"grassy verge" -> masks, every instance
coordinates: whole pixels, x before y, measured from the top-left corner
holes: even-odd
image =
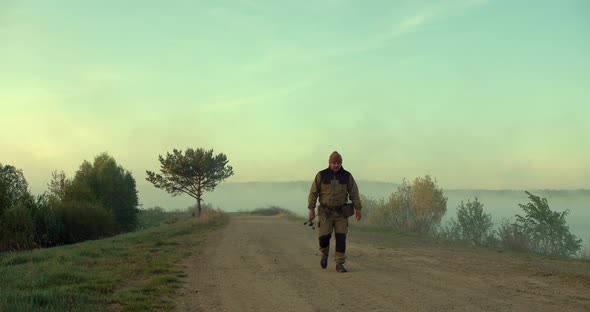
[[[209,213],[198,219],[186,218],[144,230],[95,241],[47,249],[40,249],[21,252],[0,254],[0,311],[159,311],[172,309],[173,305],[170,299],[173,291],[181,286],[181,280],[185,275],[175,264],[194,253],[205,240],[208,231],[224,225],[227,221],[227,217],[219,213]]]
[[[351,233],[351,237],[356,238],[385,247],[401,247],[424,246],[437,246],[444,245],[448,247],[455,246],[463,246],[455,242],[445,241],[441,241],[435,238],[426,235],[410,232],[402,232],[391,228],[369,225],[357,225],[352,218],[349,221],[349,230]]]
[[[473,252],[484,255],[505,254],[503,255],[537,261],[556,261],[563,264],[580,265],[586,268],[590,265],[590,261],[587,259],[570,258],[547,256],[524,251],[511,250],[506,248],[486,246],[474,246],[466,244],[460,241],[445,240],[422,234],[407,232],[401,232],[391,228],[375,226],[361,225],[355,225],[351,219],[350,224],[351,237],[380,246],[390,248],[405,248],[410,247],[438,249],[444,249],[455,252]]]
[[[386,247],[421,247],[444,248],[452,250],[470,250],[477,249],[482,252],[486,251],[493,252],[505,252],[502,248],[478,246],[471,246],[459,241],[445,240],[441,239],[425,234],[410,232],[404,232],[388,227],[372,225],[358,225],[353,223],[356,221],[350,220],[349,226],[354,237]],[[515,251],[514,254],[530,254],[527,253]]]
[[[150,209],[140,210],[138,216],[138,229],[146,229],[166,223],[167,224],[175,223],[179,220],[186,219],[193,216],[191,214],[188,210],[182,211],[165,211],[160,208],[152,208]]]

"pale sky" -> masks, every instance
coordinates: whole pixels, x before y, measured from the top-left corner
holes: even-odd
[[[343,155],[343,164],[357,179],[396,182],[430,174],[445,188],[529,189],[534,188],[590,188],[590,1],[501,1],[487,0],[425,1],[351,1],[345,0],[303,1],[250,0],[222,1],[156,1],[0,0],[0,162],[22,169],[34,193],[44,191],[54,169],[72,176],[82,162],[106,151],[135,176],[140,191],[154,188],[145,179],[145,170],[158,171],[158,155],[176,148],[201,147],[226,154],[236,174],[228,182],[312,180],[317,171],[326,167],[329,154],[336,149]]]

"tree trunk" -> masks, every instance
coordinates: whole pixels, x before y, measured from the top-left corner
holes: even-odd
[[[197,217],[200,217],[201,215],[201,198],[197,198],[197,207],[198,211],[197,213]]]

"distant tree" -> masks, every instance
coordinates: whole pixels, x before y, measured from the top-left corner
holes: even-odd
[[[172,153],[167,153],[165,158],[159,155],[160,168],[161,174],[148,171],[146,180],[152,183],[157,188],[163,189],[174,196],[185,193],[197,200],[198,217],[201,215],[201,204],[204,191],[213,191],[218,184],[233,174],[233,167],[228,165],[227,157],[223,153],[213,156],[213,149],[206,151],[200,147],[195,150],[188,147],[184,153],[180,150],[174,149]]]
[[[529,250],[546,255],[559,256],[572,256],[577,254],[581,248],[581,239],[570,233],[569,228],[566,224],[565,218],[569,213],[569,209],[562,212],[551,211],[546,198],[541,198],[526,191],[525,193],[528,195],[531,202],[525,205],[518,204],[525,211],[525,216],[516,215],[518,225],[527,236]]]
[[[0,162],[0,217],[8,209],[16,205],[19,201],[23,200],[26,196],[30,196],[28,189],[28,184],[21,170],[9,165],[2,165]]]
[[[48,184],[48,196],[54,200],[63,201],[66,196],[66,189],[71,185],[71,180],[67,178],[63,171],[57,172],[59,171],[53,171],[51,180]]]
[[[65,201],[92,202],[96,203],[98,200],[96,192],[97,179],[92,164],[85,159],[76,172],[74,177],[65,189],[64,200]]]
[[[65,189],[65,201],[72,201],[80,203],[95,203],[109,211],[111,215],[115,218],[120,230],[127,231],[131,230],[137,225],[138,199],[135,180],[130,172],[118,165],[114,158],[105,153],[103,153],[95,157],[93,164],[86,161],[83,162],[72,181]]]

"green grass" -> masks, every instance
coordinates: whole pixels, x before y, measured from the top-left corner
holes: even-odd
[[[378,242],[378,243],[389,247],[410,246],[416,246],[437,245],[442,242],[428,235],[411,232],[404,232],[388,227],[369,225],[358,225],[354,223],[356,222],[353,218],[349,218],[349,230],[351,234],[364,240]]]
[[[182,279],[185,275],[177,266],[178,262],[195,252],[205,240],[205,236],[209,230],[222,226],[227,223],[228,217],[218,216],[203,222],[191,217],[187,217],[158,226],[152,225],[148,229],[117,236],[111,238],[52,248],[0,254],[0,311],[104,311],[111,310],[134,311],[167,311],[173,308],[171,297],[175,289],[181,287]]]
[[[147,209],[139,210],[138,219],[138,229],[145,229],[160,225],[166,223],[174,223],[180,220],[185,219],[192,216],[188,211],[164,211],[161,209],[156,208]]]

